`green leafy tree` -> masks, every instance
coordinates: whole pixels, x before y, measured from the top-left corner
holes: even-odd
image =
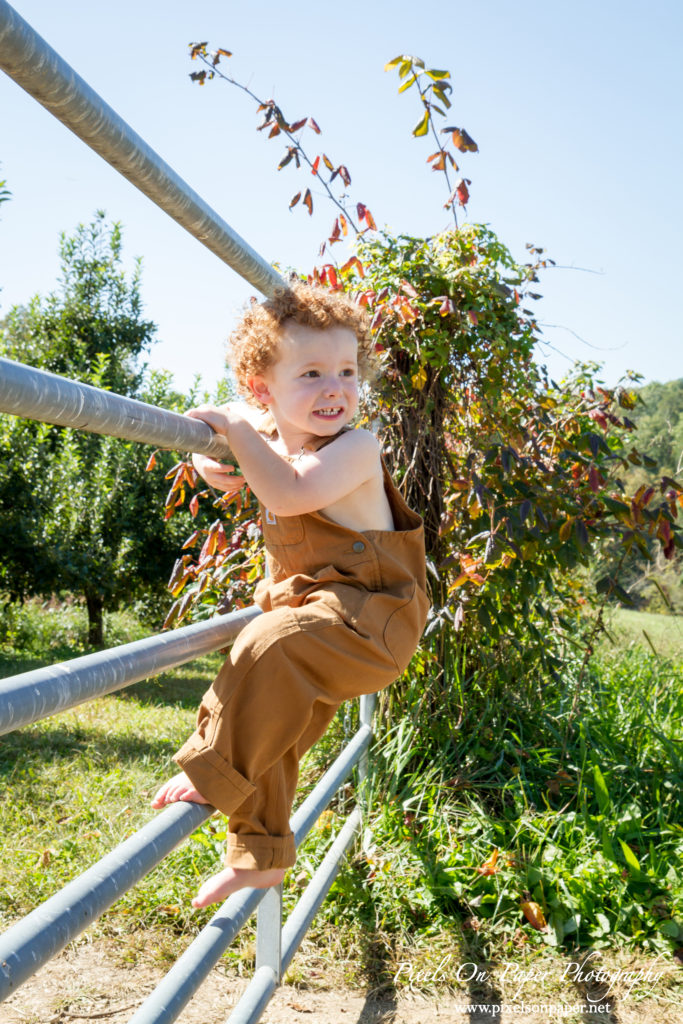
[[[181,540],[177,524],[164,521],[161,505],[168,487],[163,473],[149,474],[144,471],[149,455],[142,446],[117,439],[62,429],[7,416],[0,418],[0,530],[5,541],[0,549],[0,586],[13,599],[64,591],[82,594],[88,610],[90,645],[103,645],[103,611],[162,591]],[[165,374],[146,375],[139,357],[153,342],[156,327],[142,316],[139,263],[129,278],[122,268],[122,239],[120,225],[108,225],[100,212],[89,225],[80,225],[73,236],[60,238],[61,274],[59,290],[45,299],[37,295],[26,306],[12,308],[2,325],[0,351],[4,356],[163,407],[184,407],[185,400],[173,391]],[[171,468],[173,455],[159,454],[162,467]]]

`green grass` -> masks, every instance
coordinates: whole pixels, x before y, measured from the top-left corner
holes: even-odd
[[[626,643],[610,651],[603,648],[583,682],[576,717],[570,720],[576,680],[570,667],[562,683],[530,684],[513,694],[447,665],[439,689],[426,685],[436,669],[427,659],[416,662],[414,675],[382,698],[367,794],[372,812],[355,851],[342,871],[304,944],[307,966],[325,959],[345,982],[392,985],[408,963],[407,977],[430,977],[442,960],[441,984],[455,984],[458,964],[548,947],[566,952],[581,946],[640,949],[659,954],[683,945],[683,685],[683,664]],[[152,817],[148,798],[174,768],[170,757],[193,728],[195,708],[221,660],[218,654],[5,736],[0,747],[2,861],[0,865],[0,913],[7,923],[33,908]],[[95,933],[119,935],[122,959],[135,960],[142,949],[170,960],[213,913],[192,911],[188,902],[200,883],[220,862],[226,822],[215,816],[127,894],[94,927]],[[300,851],[296,869],[288,873],[285,888],[286,909],[294,903],[347,813],[351,796],[348,787],[339,793]],[[0,675],[45,660],[56,649],[64,656],[64,624],[38,627],[14,624],[34,640],[24,652],[5,641]],[[346,710],[303,763],[301,797],[307,792],[355,726],[355,709]],[[253,959],[253,931],[248,927],[225,957],[235,964]],[[523,903],[540,906],[547,926],[538,931],[521,911]],[[120,639],[132,639],[139,627],[126,616],[117,625]]]
[[[670,614],[659,614],[621,609],[615,609],[607,618],[608,635],[603,642],[605,649],[622,650],[626,647],[635,646],[647,651],[655,653],[661,657],[683,660],[683,616]]]

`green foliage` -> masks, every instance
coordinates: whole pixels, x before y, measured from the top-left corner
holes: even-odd
[[[60,235],[60,273],[59,290],[46,298],[36,295],[27,305],[12,308],[2,323],[2,354],[6,357],[77,380],[84,380],[99,367],[100,386],[124,395],[136,395],[142,381],[142,369],[138,364],[139,357],[153,342],[156,326],[143,318],[140,291],[140,261],[129,279],[122,267],[122,228],[117,222],[107,226],[104,213],[100,210],[89,225],[80,224],[72,236]]]
[[[491,951],[503,942],[604,947],[619,943],[663,952],[683,939],[683,834],[680,827],[683,762],[681,758],[682,667],[635,652],[595,663],[580,695],[580,727],[567,745],[563,726],[570,708],[571,688],[561,684],[546,687],[542,705],[516,699],[502,688],[491,693],[490,681],[460,674],[458,688],[442,690],[440,711],[430,735],[424,732],[425,689],[419,674],[403,686],[401,697],[384,695],[384,721],[396,721],[378,737],[368,798],[376,810],[357,868],[366,884],[354,886],[355,899],[362,902],[366,919],[380,920],[386,930],[421,928],[439,930],[455,918],[460,928],[474,929]],[[389,703],[400,699],[403,719],[394,720]],[[433,672],[432,664],[418,665],[418,672]]]
[[[148,455],[141,445],[5,416],[0,417],[0,521],[3,535],[13,539],[0,550],[0,588],[13,599],[65,591],[83,594],[91,619],[90,643],[102,645],[102,611],[162,591],[182,537],[175,524],[164,524],[161,507],[166,489],[162,474],[145,474]],[[171,389],[167,374],[145,374],[138,362],[140,354],[153,342],[154,325],[143,319],[139,287],[139,265],[129,279],[121,268],[122,246],[120,226],[107,226],[101,213],[88,226],[80,225],[71,239],[62,235],[60,290],[46,299],[37,296],[26,306],[12,309],[2,324],[0,351],[10,358],[167,408],[184,407],[183,399]],[[170,452],[159,457],[168,469],[173,460]]]

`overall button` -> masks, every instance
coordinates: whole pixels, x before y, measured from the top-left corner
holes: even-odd
[[[352,548],[355,553],[362,553],[365,549],[365,544],[361,541],[357,541],[353,543]]]

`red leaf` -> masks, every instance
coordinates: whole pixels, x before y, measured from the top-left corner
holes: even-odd
[[[331,244],[335,242],[340,240],[341,234],[341,230],[340,225],[338,217],[334,222],[332,234],[329,238],[329,241]]]
[[[465,206],[469,199],[469,192],[467,186],[471,184],[471,180],[462,178],[457,184],[455,189],[460,206]]]
[[[310,126],[316,134],[321,134],[321,130],[314,119],[311,117],[309,117],[308,122]]]
[[[200,535],[200,530],[195,530],[185,542],[182,546],[182,550],[192,546],[196,541]]]
[[[194,495],[190,501],[189,508],[192,518],[195,518],[198,512],[199,506],[199,499],[198,495]]]
[[[144,471],[148,472],[155,468],[156,462],[156,451],[150,456]]]
[[[376,224],[369,210],[366,209],[365,219],[367,225],[370,230],[377,231]]]
[[[271,138],[280,134],[280,128],[278,124],[274,124],[269,133],[268,138]]]
[[[346,187],[350,186],[351,182],[351,177],[345,165],[340,165],[336,171],[341,177]]]
[[[295,122],[295,123],[290,126],[290,132],[295,132],[302,128],[306,123],[307,118],[305,118]]]
[[[312,172],[310,172],[314,175],[318,175],[318,169],[320,162],[320,156],[317,156],[312,166]]]
[[[309,215],[312,215],[313,209],[313,202],[311,193],[310,189],[306,189],[303,201],[304,205],[308,208]]]

